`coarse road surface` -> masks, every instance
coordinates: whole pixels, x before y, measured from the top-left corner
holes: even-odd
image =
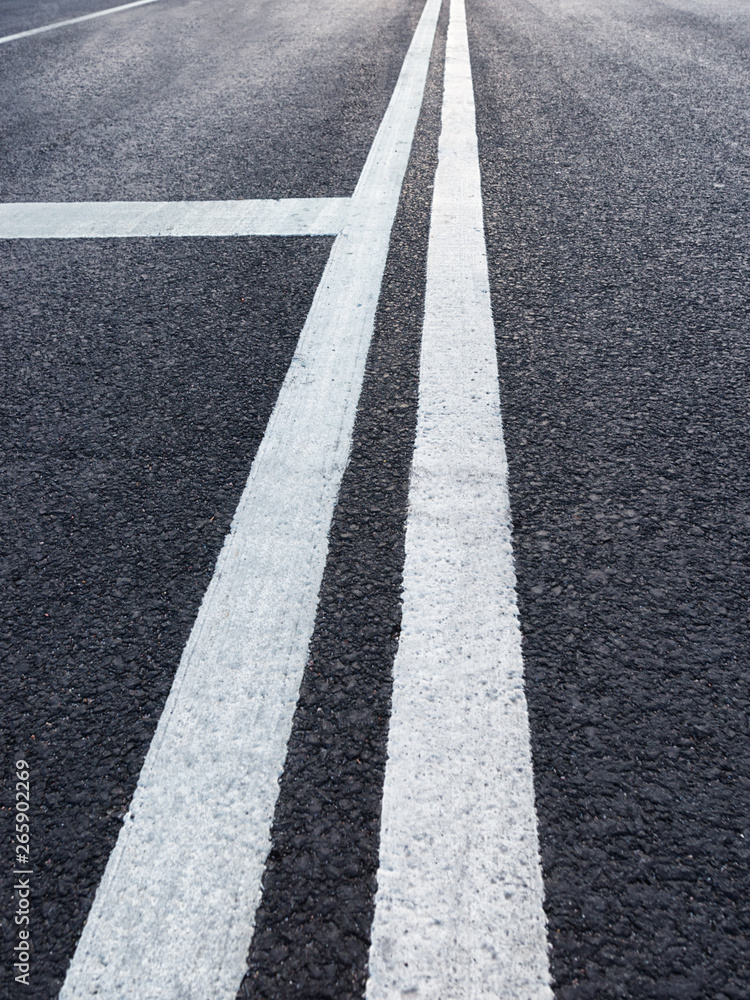
[[[0,0],[0,323],[2,658],[2,998],[164,1000],[745,1000],[750,994],[750,358],[750,5],[744,0],[464,0],[396,0],[151,0],[110,11],[101,0]],[[29,764],[28,862],[19,838],[17,760]],[[31,949],[27,982],[16,952],[27,876]]]

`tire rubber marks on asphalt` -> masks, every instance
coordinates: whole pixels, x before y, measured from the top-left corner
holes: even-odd
[[[333,509],[347,458],[391,231],[421,103],[441,0],[428,0],[395,89],[353,195],[346,225],[336,239],[213,577],[182,658],[127,815],[102,880],[61,993],[63,1000],[127,998],[131,1000],[233,1000],[244,974],[278,786],[315,615]]]
[[[6,43],[56,29],[90,20],[126,10],[157,2],[157,0],[136,0],[130,3],[65,20],[48,25],[27,30],[6,36],[0,38],[0,44]]]
[[[0,239],[59,238],[157,237],[337,235],[344,226],[351,202],[350,198],[312,198],[302,199],[157,202],[0,203]]]
[[[540,1000],[550,998],[546,932],[511,539],[511,522],[484,234],[472,80],[463,0],[451,0],[439,158],[432,207],[420,373],[418,422],[409,497],[401,638],[394,666],[394,690],[383,803],[378,887],[369,964],[368,1000],[395,1000],[405,995],[448,1000]]]

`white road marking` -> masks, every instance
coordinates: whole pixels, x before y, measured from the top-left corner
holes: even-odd
[[[278,786],[311,633],[327,549],[327,536],[341,477],[346,464],[391,231],[421,103],[441,0],[428,0],[394,92],[353,195],[349,219],[333,248],[213,577],[187,645],[120,835],[109,861],[61,993],[63,1000],[126,998],[130,1000],[233,1000],[245,970]]]
[[[142,237],[177,237],[266,235],[270,236],[335,235],[341,231],[348,215],[351,198],[311,198],[305,199],[154,202],[0,203],[0,239]]]
[[[129,9],[157,2],[157,0],[136,0],[134,2],[95,12],[47,25],[27,30],[6,36],[0,38],[0,44],[14,41],[19,39],[97,18]]]
[[[420,374],[418,424],[410,487],[401,637],[394,667],[394,691],[382,815],[380,862],[367,991],[368,1000],[400,1000],[405,996],[435,1000],[544,1000],[550,997],[546,931],[511,538],[511,519],[499,395],[495,337],[489,293],[472,81],[463,0],[451,0],[441,137],[432,208]]]

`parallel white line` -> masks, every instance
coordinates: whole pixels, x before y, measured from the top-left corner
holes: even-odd
[[[452,0],[447,44],[442,125],[431,218],[419,391],[418,424],[410,486],[401,636],[394,667],[394,691],[382,814],[380,864],[369,966],[368,1000],[400,1000],[405,996],[435,1000],[543,1000],[551,997],[529,734],[511,544],[511,519],[499,395],[495,337],[489,292],[473,92],[463,0]]]
[[[0,239],[142,237],[179,237],[334,235],[341,231],[348,215],[351,198],[300,198],[298,199],[158,202],[126,202],[0,203]]]
[[[390,236],[421,103],[441,0],[428,0],[394,91],[353,196],[349,221],[336,240],[214,574],[187,645],[124,824],[97,893],[61,993],[64,1000],[96,997],[100,1000],[233,1000],[245,971],[278,786],[314,619],[334,504],[347,459]]]
[[[59,28],[75,24],[133,8],[156,2],[158,0],[136,0],[134,2],[95,12],[47,25],[27,30],[6,36],[0,38],[0,44],[2,44]]]

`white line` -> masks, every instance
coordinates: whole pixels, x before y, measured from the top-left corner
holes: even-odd
[[[426,301],[421,356],[418,419],[407,526],[402,631],[394,668],[394,691],[383,804],[378,886],[369,965],[368,1000],[401,1000],[404,996],[437,1000],[541,1000],[551,997],[529,738],[511,544],[511,520],[498,385],[495,335],[490,303],[471,72],[463,0],[452,0],[446,55],[444,102],[428,251]]]
[[[157,0],[136,0],[130,3],[65,20],[44,26],[31,29],[0,38],[0,45],[9,42],[66,26],[75,24],[151,3],[157,2]]]
[[[282,236],[309,235],[336,235],[341,231],[348,215],[351,198],[311,198],[306,199],[154,202],[0,203],[0,239],[59,238],[154,237],[242,236],[255,235]]]
[[[233,1000],[245,970],[278,785],[313,624],[332,513],[346,461],[389,241],[420,106],[441,0],[428,0],[391,99],[353,196],[349,222],[336,240],[216,569],[187,645],[125,821],[110,859],[61,993],[63,1000],[114,1000]]]

